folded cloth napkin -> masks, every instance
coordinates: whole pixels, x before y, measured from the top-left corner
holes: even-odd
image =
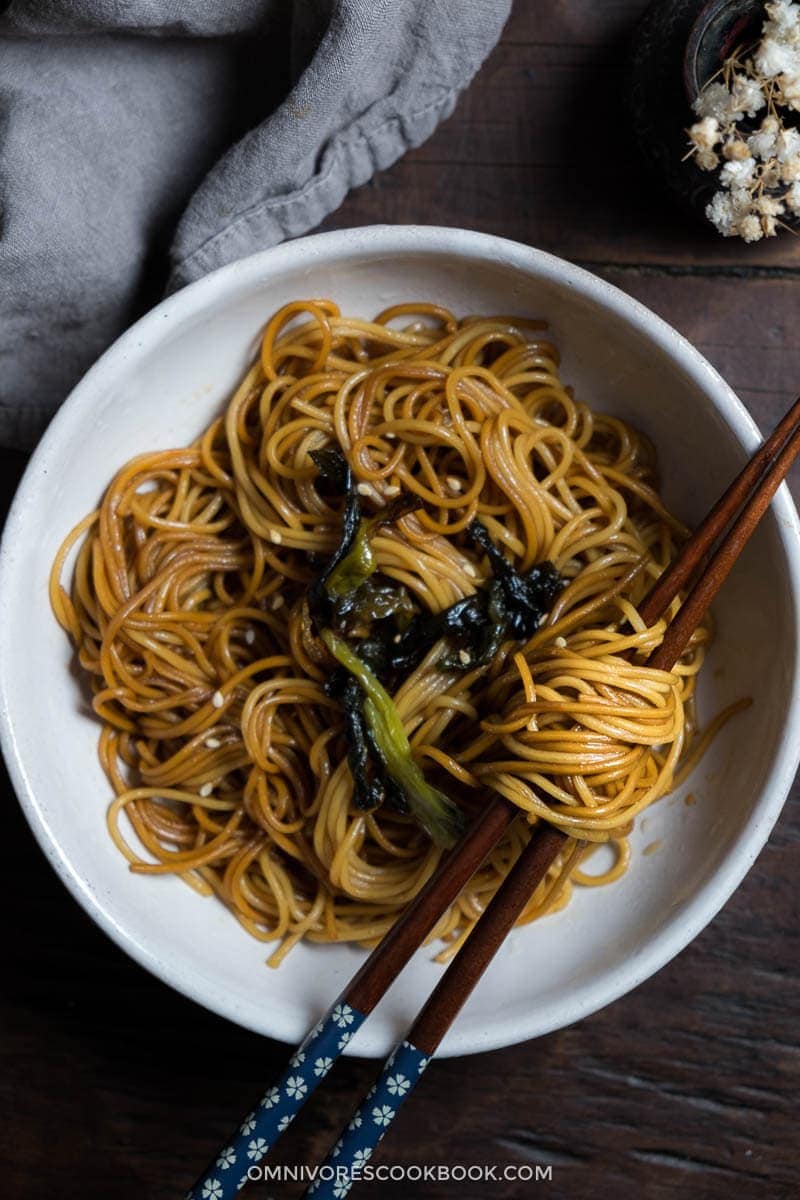
[[[501,33],[511,0],[184,0],[0,0],[0,444],[31,445],[70,389],[106,345],[167,288],[175,289],[232,260],[310,230],[337,206],[348,192],[428,137],[451,108]]]

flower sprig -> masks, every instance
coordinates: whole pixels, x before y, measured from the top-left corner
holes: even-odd
[[[717,173],[720,186],[705,209],[707,218],[724,237],[738,236],[748,243],[776,235],[783,215],[800,216],[800,132],[791,122],[793,113],[800,113],[800,5],[789,0],[776,0],[765,5],[766,17],[758,43],[746,49],[738,48],[727,58],[720,72],[706,84],[692,106],[699,119],[688,131],[691,157],[702,170]],[[754,118],[766,110],[759,126],[754,127]]]

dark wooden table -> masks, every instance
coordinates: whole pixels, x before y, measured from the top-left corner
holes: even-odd
[[[798,822],[796,789],[768,846],[724,912],[680,957],[633,993],[580,1024],[518,1048],[434,1064],[383,1145],[382,1160],[393,1163],[522,1163],[553,1167],[551,1183],[443,1183],[363,1185],[356,1195],[502,1200],[539,1191],[560,1200],[706,1198],[787,1198],[800,1195],[800,1140],[795,1113],[800,1092],[798,890],[791,862]],[[789,236],[750,247],[717,238],[661,204],[657,190],[639,178],[627,144],[619,91],[627,40],[643,5],[635,0],[519,0],[504,37],[452,117],[427,144],[349,198],[327,227],[383,222],[441,223],[482,229],[532,243],[585,265],[645,302],[688,336],[732,384],[763,428],[768,427],[800,387],[800,241]],[[32,840],[6,780],[4,963],[2,993],[2,1196],[11,1199],[174,1200],[282,1062],[286,1052],[205,1012],[147,975],[104,938],[61,887]],[[350,1103],[370,1085],[374,1065],[346,1060],[280,1150],[284,1162],[319,1162]],[[5,453],[2,474],[9,493],[23,464],[22,456]],[[297,1186],[270,1190],[257,1184],[247,1195],[297,1195]]]

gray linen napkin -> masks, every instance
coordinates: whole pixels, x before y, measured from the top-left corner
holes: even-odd
[[[355,187],[426,139],[447,114],[498,38],[511,0],[206,0],[13,0],[0,17],[0,444],[31,445],[67,393],[105,346],[168,287],[173,290],[228,262],[314,228]]]

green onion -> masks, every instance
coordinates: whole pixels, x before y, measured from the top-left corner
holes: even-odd
[[[364,695],[363,712],[375,746],[387,775],[401,792],[411,812],[436,844],[446,847],[452,846],[464,830],[463,812],[450,798],[427,782],[422,771],[413,758],[411,748],[401,719],[393,700],[370,669],[346,643],[329,629],[324,629],[320,636],[337,661],[357,679]]]

